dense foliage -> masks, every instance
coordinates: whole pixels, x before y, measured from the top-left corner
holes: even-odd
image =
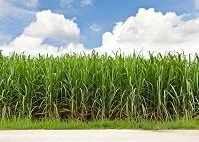
[[[127,119],[142,120],[146,119],[161,120],[168,120],[182,118],[188,119],[198,117],[199,113],[199,60],[197,55],[194,60],[187,60],[184,55],[174,55],[156,56],[150,55],[149,59],[134,55],[127,57],[117,55],[113,58],[109,56],[100,56],[94,54],[92,55],[65,55],[61,57],[41,57],[34,58],[23,55],[13,55],[8,57],[0,56],[0,116],[2,119],[15,117],[20,118],[28,118],[32,119],[49,118],[92,120],[96,119],[99,120]]]

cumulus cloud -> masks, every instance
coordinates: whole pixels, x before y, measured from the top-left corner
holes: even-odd
[[[63,53],[64,52],[77,52],[77,53],[83,49],[86,50],[83,45],[78,43],[78,39],[80,34],[80,30],[77,25],[77,24],[72,21],[73,20],[65,19],[64,15],[58,14],[53,13],[50,10],[39,12],[36,15],[36,21],[31,23],[28,27],[25,28],[23,33],[18,37],[17,37],[7,45],[0,48],[4,51],[1,52],[6,55],[14,51],[18,53],[25,52],[25,54],[37,55],[38,53],[43,54],[47,54],[58,55]],[[48,38],[52,38],[65,42],[65,46],[61,47],[55,47],[51,45],[45,44],[44,45],[44,40]]]
[[[110,55],[119,51],[127,55],[131,54],[135,52],[140,53],[147,55],[149,51],[159,53],[165,53],[171,51],[178,52],[182,53],[183,52],[187,54],[192,53],[199,52],[199,18],[188,20],[184,20],[183,16],[179,16],[172,12],[164,14],[160,12],[156,12],[153,8],[149,9],[139,9],[138,13],[134,16],[130,17],[124,22],[118,22],[111,32],[104,33],[102,39],[102,44],[100,47],[94,48],[95,51],[101,54],[107,53]],[[6,46],[2,47],[3,53],[8,53],[11,51],[15,51],[20,52],[24,51],[28,54],[33,55],[37,53],[47,54],[58,55],[66,53],[79,53],[84,52],[88,54],[92,52],[92,50],[86,49],[83,44],[78,43],[78,39],[80,35],[80,30],[77,25],[73,20],[65,19],[63,15],[53,13],[50,11],[43,11],[37,13],[37,20],[29,25],[20,36],[15,39]],[[65,46],[57,47],[51,46],[53,45],[44,44],[44,40],[49,37],[65,42]]]
[[[94,23],[94,25],[93,23],[90,27],[90,30],[94,33],[98,33],[102,32],[102,29],[100,25]]]
[[[80,29],[78,28],[77,24],[72,21],[68,19],[65,19],[64,15],[52,13],[50,10],[45,11],[39,12],[36,15],[36,21],[31,23],[24,31],[24,35],[34,37],[38,37],[42,39],[46,38],[47,37],[51,37],[67,42],[73,41],[77,39],[80,33]]]
[[[124,22],[120,22],[114,27],[112,32],[105,33],[103,36],[102,46],[96,49],[97,51],[102,53],[107,52],[111,53],[113,51],[121,51],[126,54],[130,54],[134,52],[142,52],[144,54],[148,53],[148,51],[159,53],[163,53],[171,51],[178,52],[193,53],[199,51],[199,18],[185,21],[182,16],[178,16],[174,13],[168,12],[170,13],[162,14],[161,12],[157,12],[152,8],[147,10],[145,9],[139,9],[138,13],[134,16],[130,17]]]
[[[93,0],[81,0],[81,4],[84,6],[91,5],[93,4]]]

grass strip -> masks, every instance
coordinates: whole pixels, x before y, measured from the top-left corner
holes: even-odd
[[[134,129],[151,130],[155,130],[176,129],[194,129],[199,130],[199,120],[194,119],[192,120],[180,120],[164,122],[154,121],[148,121],[138,122],[126,120],[105,121],[100,121],[84,122],[76,120],[67,121],[61,121],[53,119],[44,120],[40,121],[34,121],[27,119],[21,119],[19,120],[1,120],[0,123],[0,130],[27,130],[31,129],[32,130],[36,129],[53,130],[66,130],[75,129],[79,130],[90,129]]]

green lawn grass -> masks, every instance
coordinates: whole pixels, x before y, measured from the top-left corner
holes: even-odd
[[[102,121],[82,122],[77,120],[69,121],[62,121],[50,119],[48,120],[36,121],[32,121],[29,119],[21,119],[19,120],[1,120],[0,123],[0,130],[24,130],[33,129],[58,130],[79,129],[136,129],[151,130],[155,130],[176,129],[198,129],[199,131],[199,120],[193,119],[195,120],[180,120],[164,122],[154,121],[148,121],[138,122],[134,121],[124,120],[118,121],[120,120],[110,121]]]

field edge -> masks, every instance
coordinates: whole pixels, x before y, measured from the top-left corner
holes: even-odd
[[[0,120],[0,130],[77,130],[96,129],[94,130],[103,129],[122,129],[143,130],[167,130],[172,129],[179,130],[177,129],[188,130],[190,129],[195,130],[199,130],[199,120],[197,119],[189,120],[185,120],[165,121],[162,122],[158,121],[145,121],[139,122],[126,120],[102,121],[98,121],[84,122],[76,120],[64,121],[57,120],[55,119],[51,119],[38,121],[33,121],[29,119],[21,119],[17,120]]]

